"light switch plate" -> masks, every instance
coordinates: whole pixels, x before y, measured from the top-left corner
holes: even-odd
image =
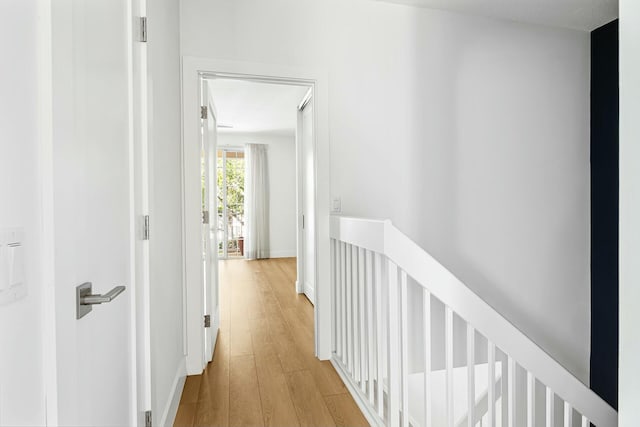
[[[22,242],[18,243],[8,245],[10,274],[9,279],[9,286],[11,287],[18,286],[24,283],[25,278],[24,275],[24,247],[22,246]]]
[[[331,212],[334,213],[341,213],[341,198],[339,197],[333,197],[332,201]]]
[[[24,232],[23,228],[0,229],[0,305],[9,304],[23,298],[27,295],[27,286],[25,276],[25,260],[24,253],[25,249]]]
[[[4,242],[0,242],[0,292],[7,290],[9,287],[10,274],[8,248]]]

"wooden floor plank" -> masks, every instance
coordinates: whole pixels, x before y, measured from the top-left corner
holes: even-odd
[[[264,318],[264,310],[260,301],[260,297],[255,288],[256,288],[254,280],[234,280],[231,289],[231,296],[230,300],[231,308],[230,318],[231,352],[231,356],[248,355],[254,354],[251,343],[251,321],[257,318]]]
[[[314,316],[314,310],[313,306],[309,300],[305,297],[297,306],[296,308],[305,327],[312,331],[312,335],[314,332],[314,325],[315,321]]]
[[[343,393],[341,394],[333,395],[324,397],[326,404],[337,426],[342,427],[368,427],[369,425],[349,393]]]
[[[284,319],[282,312],[280,312],[267,317],[270,333],[272,338],[277,352],[285,372],[290,372],[306,368],[304,357],[290,332],[288,325]]]
[[[233,319],[230,329],[230,336],[231,340],[230,345],[230,352],[231,356],[252,355],[253,351],[250,330],[245,322],[240,319],[235,319],[235,322]]]
[[[201,375],[193,375],[191,376],[187,376],[183,390],[182,396],[181,403],[197,403],[201,384]]]
[[[252,332],[254,347],[257,374],[265,426],[298,426],[299,422],[289,391],[283,369],[270,337],[267,325],[256,327]]]
[[[301,297],[295,292],[295,280],[293,283],[275,263],[268,263],[264,265],[263,270],[272,288],[281,308],[295,308]]]
[[[297,278],[296,269],[296,258],[280,258],[274,260],[274,263],[283,273],[286,276],[290,283],[295,283]]]
[[[284,319],[287,324],[289,330],[300,350],[303,351],[304,355],[314,355],[315,351],[315,347],[313,330],[310,331],[303,323],[304,322],[299,313],[295,308],[282,309],[282,314]]]
[[[264,307],[261,303],[260,295],[257,291],[257,283],[256,283],[255,274],[250,281],[235,281],[231,289],[232,321],[234,317],[239,316],[250,319],[260,318],[264,317]]]
[[[254,356],[231,356],[230,361],[229,402],[229,426],[263,426],[264,424]]]
[[[217,337],[213,357],[212,364],[222,363],[226,363],[228,367],[228,361],[230,354],[230,345],[229,341],[230,337],[229,328],[225,331],[219,330]]]
[[[174,427],[192,427],[194,424],[194,418],[196,413],[196,409],[197,403],[183,403],[181,402],[178,408],[176,416],[174,423]]]
[[[330,361],[320,361],[314,358],[313,360],[308,360],[307,366],[313,377],[318,389],[322,395],[330,395],[344,393],[348,391],[344,384],[338,375]]]
[[[290,331],[303,357],[305,366],[310,371],[313,376],[317,386],[322,395],[338,394],[348,392],[342,381],[329,361],[319,361],[315,356],[315,352],[313,330],[309,330],[308,326],[305,325],[304,316],[298,309],[283,309],[282,311]]]
[[[225,426],[229,425],[230,406],[229,377],[229,365],[228,361],[218,360],[217,363],[210,363],[202,376],[203,377],[200,397],[194,422],[194,426]]]
[[[308,370],[291,372],[286,374],[287,382],[296,410],[301,426],[335,426],[334,420],[330,413],[322,396],[318,390],[312,375]]]

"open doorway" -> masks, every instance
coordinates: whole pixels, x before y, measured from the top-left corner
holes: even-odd
[[[197,80],[188,78],[183,81],[185,130],[183,147],[185,256],[185,320],[187,340],[187,372],[199,374],[213,356],[224,302],[220,295],[220,261],[242,263],[255,259],[279,260],[291,270],[284,275],[293,276],[284,289],[287,294],[310,301],[313,353],[324,360],[330,355],[330,324],[319,322],[319,313],[316,280],[321,271],[315,267],[318,255],[317,226],[316,149],[314,96],[319,78],[254,77],[248,74],[195,70],[189,58],[183,65],[186,76],[197,76]],[[206,153],[200,152],[198,158],[187,142],[199,137],[193,122],[196,104],[199,111],[200,140],[208,139]],[[307,144],[299,144],[306,109]],[[195,204],[200,192],[209,194],[209,203]],[[196,249],[208,247],[210,252],[203,254],[204,262],[198,262]],[[322,298],[327,314],[330,309],[328,293],[321,290]],[[197,180],[192,168],[209,171],[209,179],[201,175]],[[202,318],[197,315],[198,310],[205,316],[205,323],[211,327],[202,331]],[[264,205],[267,215],[258,214],[255,206]],[[191,224],[197,218],[202,218],[203,228]],[[302,280],[308,265],[315,268]],[[209,183],[209,190],[197,184],[196,181]],[[320,111],[326,117],[326,106],[323,102]],[[266,176],[260,188],[259,174]],[[202,240],[209,240],[210,244],[202,246]],[[328,181],[320,188],[328,190]],[[244,176],[239,172],[244,162]],[[306,256],[311,262],[303,263]]]
[[[315,252],[314,248],[315,218],[313,211],[315,202],[315,171],[313,147],[313,127],[312,86],[308,84],[287,84],[234,77],[210,75],[201,77],[215,106],[217,118],[217,227],[216,232],[219,261],[239,259],[290,259],[295,266],[296,279],[290,290],[306,295],[311,302],[315,301],[314,288]]]

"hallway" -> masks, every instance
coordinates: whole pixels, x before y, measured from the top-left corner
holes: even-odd
[[[221,299],[220,328],[213,360],[203,374],[187,377],[175,422],[175,427],[198,426],[366,426],[366,421],[329,361],[320,361],[314,357],[313,330],[313,307],[304,296],[296,294],[294,290],[296,271],[295,258],[253,261],[233,260],[220,261],[220,277]]]

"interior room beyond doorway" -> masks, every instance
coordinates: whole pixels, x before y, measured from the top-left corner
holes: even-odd
[[[217,118],[217,237],[219,259],[246,258],[285,258],[297,256],[297,230],[296,172],[297,152],[296,141],[297,107],[309,89],[305,86],[285,85],[225,78],[212,78],[207,80],[209,91],[215,105]],[[255,192],[263,191],[264,203],[252,203],[249,179],[252,170],[251,157],[246,151],[247,146],[253,144],[264,147],[266,170],[263,183],[259,182]],[[258,230],[267,242],[258,256],[252,256],[247,245],[251,243],[246,233],[252,231],[248,223],[257,217],[264,218],[265,230]],[[258,211],[262,205],[267,212]]]

